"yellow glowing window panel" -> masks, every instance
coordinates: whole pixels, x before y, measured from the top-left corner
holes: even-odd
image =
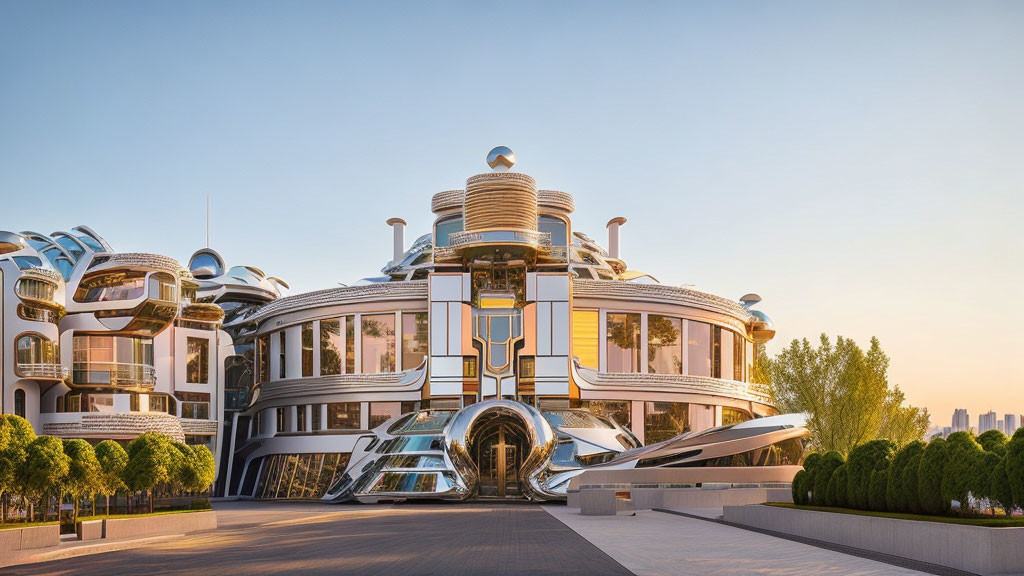
[[[515,303],[514,297],[496,296],[480,296],[480,309],[498,309],[513,308]]]
[[[595,310],[574,310],[572,316],[572,354],[578,358],[582,366],[597,369],[599,360],[599,313]]]

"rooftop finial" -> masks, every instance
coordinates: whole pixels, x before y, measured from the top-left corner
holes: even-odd
[[[512,168],[516,161],[515,155],[510,148],[503,146],[499,146],[492,149],[487,156],[487,164],[495,171],[507,171]]]

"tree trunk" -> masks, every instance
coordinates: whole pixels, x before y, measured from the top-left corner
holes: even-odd
[[[150,490],[147,492],[147,496],[149,501],[149,511],[152,515],[153,511],[153,492],[154,491]]]
[[[108,494],[109,495],[105,495],[105,500],[106,516],[109,516],[110,510],[110,495]]]

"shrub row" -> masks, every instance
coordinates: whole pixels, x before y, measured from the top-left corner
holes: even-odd
[[[809,455],[793,481],[793,499],[796,504],[841,507],[868,510],[940,515],[955,512],[961,514],[984,507],[1001,508],[1007,516],[1015,508],[1024,507],[1024,429],[1020,429],[1009,439],[1000,431],[992,430],[975,437],[971,432],[957,432],[944,439],[937,437],[926,444],[917,440],[899,449],[889,440],[874,440],[855,447],[846,460],[837,452]]]
[[[83,497],[109,496],[123,490],[136,494],[153,490],[158,485],[168,484],[180,492],[199,492],[207,489],[214,481],[215,463],[213,455],[207,446],[191,446],[176,442],[166,435],[148,433],[139,436],[127,444],[127,450],[115,441],[105,440],[94,447],[83,439],[62,439],[50,436],[36,436],[30,424],[23,418],[13,415],[0,415],[0,494],[3,498],[0,522],[6,521],[7,507],[12,495],[28,508],[25,520],[33,519],[35,504],[42,504],[44,522],[52,497],[61,503],[65,496],[71,496],[77,518],[78,505]]]

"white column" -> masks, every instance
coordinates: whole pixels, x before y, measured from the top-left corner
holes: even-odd
[[[608,254],[611,258],[620,259],[620,226],[626,223],[626,219],[622,217],[617,217],[610,220],[606,226],[608,230]]]

